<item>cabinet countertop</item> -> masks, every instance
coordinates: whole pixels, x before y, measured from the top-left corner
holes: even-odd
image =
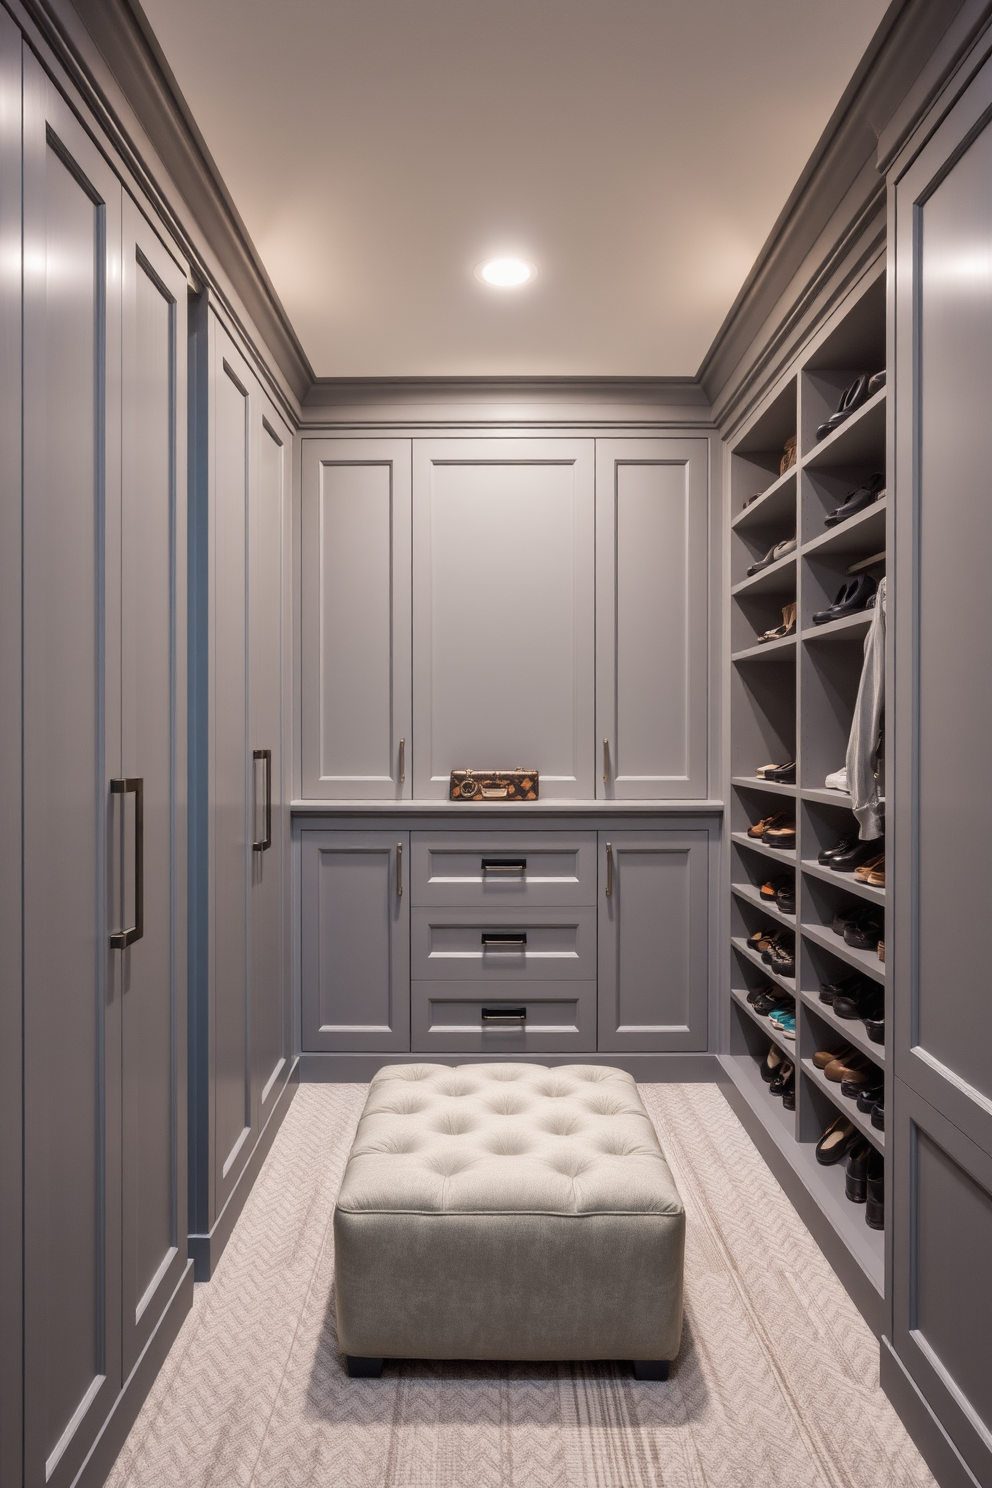
[[[445,800],[404,800],[338,801],[297,799],[292,801],[290,808],[294,816],[346,817],[395,816],[421,817],[434,816],[450,816],[469,821],[482,816],[487,818],[506,817],[519,821],[535,817],[628,817],[720,815],[725,805],[721,800],[688,800],[616,801],[612,800],[582,801],[557,800],[538,802],[467,804]]]

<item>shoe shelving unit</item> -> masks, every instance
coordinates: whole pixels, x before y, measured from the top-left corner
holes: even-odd
[[[824,527],[825,517],[871,474],[886,470],[886,389],[882,389],[827,438],[817,442],[816,427],[835,411],[843,390],[862,372],[873,374],[885,366],[885,275],[878,269],[851,293],[730,447],[730,896],[729,1039],[722,1060],[729,1097],[872,1326],[881,1330],[885,1281],[885,1235],[866,1226],[865,1208],[845,1198],[845,1163],[827,1167],[816,1163],[815,1143],[840,1113],[883,1154],[885,1135],[812,1064],[814,1051],[852,1045],[885,1072],[886,1049],[868,1038],[864,1022],[840,1019],[818,996],[820,983],[858,971],[884,986],[886,969],[875,953],[852,948],[830,928],[836,911],[865,904],[884,911],[886,892],[819,865],[818,852],[857,829],[848,794],[825,788],[825,776],[843,767],[872,608],[817,627],[812,614],[832,604],[852,569],[862,564],[876,580],[884,574],[889,515],[885,496],[839,526]],[[796,1040],[788,1040],[747,1004],[747,992],[768,981],[796,999]],[[749,933],[785,927],[796,933],[796,976],[777,976],[746,943]],[[761,1078],[760,1063],[772,1042],[796,1063],[796,1111],[786,1111]],[[796,850],[777,849],[747,836],[748,827],[777,810],[797,817]],[[788,915],[760,898],[761,883],[778,874],[795,880],[797,915]],[[758,765],[797,760],[797,785],[765,783],[753,774]],[[797,550],[748,578],[747,567],[795,533]],[[782,607],[797,602],[797,627],[785,638],[760,644],[760,634],[782,624]],[[797,434],[797,463],[780,475],[783,446]]]

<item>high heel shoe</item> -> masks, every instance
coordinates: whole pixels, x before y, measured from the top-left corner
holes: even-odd
[[[782,624],[767,631],[759,636],[758,644],[785,638],[793,632],[796,624],[797,604],[793,602],[783,607],[782,613],[783,619]]]

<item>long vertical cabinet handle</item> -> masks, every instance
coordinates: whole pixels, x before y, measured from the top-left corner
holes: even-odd
[[[399,783],[404,783],[406,775],[405,768],[405,760],[406,742],[405,738],[401,738],[399,742],[398,759],[398,775]]]
[[[605,896],[611,899],[613,892],[613,876],[614,868],[612,844],[609,842],[606,843],[606,879]]]
[[[254,782],[256,793],[256,822],[257,820],[257,772],[254,768],[256,762],[262,761],[264,765],[265,824],[263,840],[252,840],[252,851],[262,852],[271,847],[272,841],[271,782],[272,760],[271,749],[253,750],[253,760]]]
[[[134,836],[134,924],[110,934],[110,944],[112,948],[126,948],[143,937],[143,777],[110,779],[110,794],[124,796],[133,793],[135,797]],[[122,920],[124,917],[124,905],[122,904]]]
[[[402,843],[397,843],[396,850],[396,893],[397,897],[401,897],[403,893],[403,848]]]
[[[609,771],[610,759],[609,742],[608,738],[603,738],[603,774],[602,778],[605,786],[609,783]]]

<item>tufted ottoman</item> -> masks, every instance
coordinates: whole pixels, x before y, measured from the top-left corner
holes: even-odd
[[[386,1357],[535,1360],[625,1359],[633,1361],[638,1378],[664,1378],[680,1344],[685,1211],[631,1075],[610,1067],[499,1063],[450,1066],[419,1064],[389,1066],[375,1075],[346,1169],[334,1216],[338,1334],[351,1374],[378,1375]]]

